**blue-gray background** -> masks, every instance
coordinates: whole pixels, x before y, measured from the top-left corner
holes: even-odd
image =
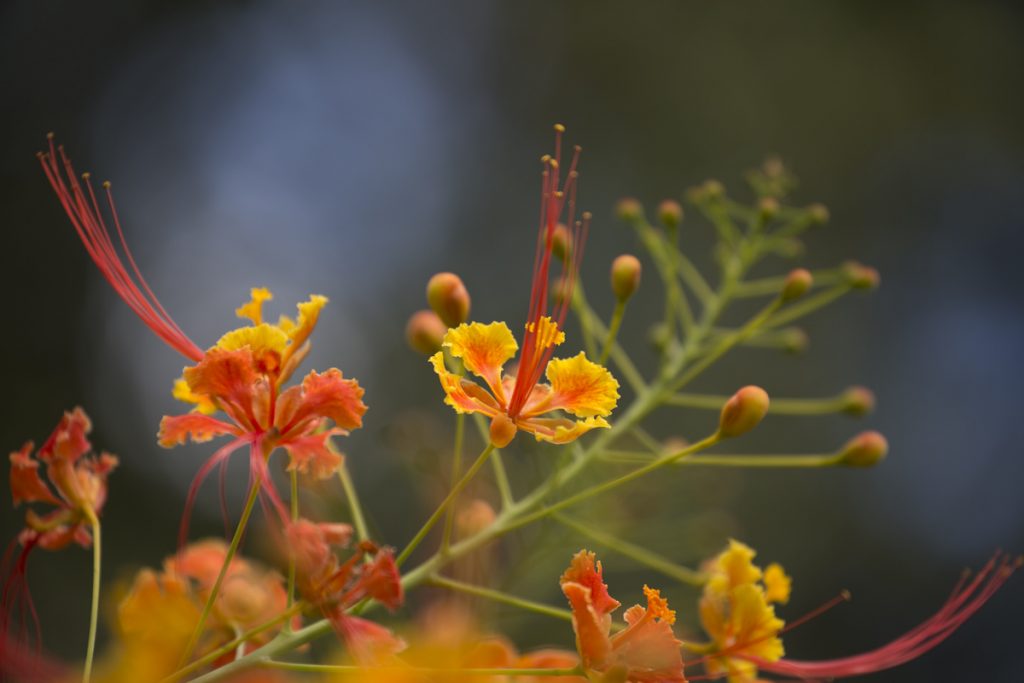
[[[833,223],[810,236],[803,265],[824,266],[853,256],[880,268],[884,285],[806,321],[811,348],[799,358],[747,349],[701,380],[699,388],[724,393],[755,382],[777,395],[827,395],[858,382],[876,390],[880,408],[868,420],[775,418],[735,450],[822,453],[869,425],[890,437],[892,456],[874,471],[684,472],[621,492],[618,503],[584,511],[681,562],[694,564],[734,534],[791,569],[797,594],[782,614],[792,619],[848,587],[855,601],[786,637],[789,653],[800,658],[839,656],[879,645],[931,614],[965,566],[978,566],[997,547],[1024,550],[1024,422],[1020,417],[1024,324],[1020,262],[1024,216],[1024,13],[1013,3],[531,3],[138,2],[137,3],[11,2],[0,11],[0,109],[5,311],[3,448],[45,438],[62,410],[81,403],[96,420],[95,443],[122,456],[105,515],[107,576],[113,581],[172,552],[185,486],[209,447],[161,451],[152,438],[161,415],[178,410],[168,391],[182,364],[113,296],[74,237],[32,156],[54,129],[80,166],[112,181],[136,257],[165,305],[202,347],[234,324],[232,311],[253,284],[275,290],[274,311],[284,312],[311,291],[332,298],[315,337],[311,367],[339,366],[367,388],[367,426],[344,444],[379,540],[401,546],[442,490],[437,466],[453,422],[426,363],[404,347],[402,329],[432,272],[461,272],[474,298],[474,318],[519,320],[524,312],[534,234],[539,156],[550,147],[550,124],[561,120],[584,149],[581,203],[596,214],[583,278],[598,308],[611,308],[604,281],[612,256],[640,248],[612,214],[615,199],[633,194],[651,206],[708,177],[719,177],[742,196],[741,172],[778,152],[803,180],[796,201],[827,203]],[[878,681],[1017,680],[1024,583],[1018,577],[945,646]],[[48,648],[64,657],[81,657],[88,603],[89,553],[71,549],[34,557],[30,571]],[[525,536],[501,549],[504,564],[541,545],[552,558],[507,580],[508,589],[557,602],[556,572],[582,540],[553,531],[546,537]],[[693,625],[693,592],[608,555],[614,594],[631,601],[644,581],[665,586],[685,624]],[[524,645],[572,643],[564,627],[501,611],[500,624]],[[644,337],[661,301],[650,277],[622,335],[649,368]],[[650,428],[660,436],[701,434],[713,414],[664,410]],[[696,261],[709,263],[708,227],[691,216],[683,227]],[[219,531],[215,484],[204,489],[195,533]],[[548,453],[509,454],[511,468],[541,468]],[[231,469],[230,501],[236,510],[245,468]],[[7,510],[0,528],[13,538],[22,512]],[[320,508],[340,517],[336,501]]]

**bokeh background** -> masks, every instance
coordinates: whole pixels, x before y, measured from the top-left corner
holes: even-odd
[[[651,206],[711,176],[743,198],[742,172],[778,153],[802,179],[795,201],[827,203],[833,222],[808,236],[808,252],[790,265],[820,267],[854,257],[880,269],[883,285],[805,321],[811,347],[798,357],[760,349],[740,350],[695,386],[719,394],[756,382],[777,396],[825,396],[859,382],[876,390],[879,408],[866,420],[775,418],[730,451],[827,452],[867,426],[885,432],[893,449],[876,470],[749,472],[685,470],[625,489],[611,502],[576,512],[691,566],[735,535],[786,566],[795,577],[795,598],[781,614],[792,619],[847,588],[855,600],[787,636],[788,652],[798,658],[835,657],[883,644],[934,611],[965,566],[979,566],[996,547],[1024,551],[1024,422],[1021,418],[1024,189],[1024,12],[1017,3],[461,2],[35,2],[15,0],[0,8],[0,110],[5,312],[2,447],[45,438],[63,410],[81,403],[95,419],[94,443],[122,456],[105,515],[106,575],[113,584],[172,552],[186,486],[209,448],[159,449],[153,437],[161,415],[179,410],[168,390],[183,365],[117,299],[85,256],[33,156],[54,129],[80,167],[111,181],[141,269],[182,327],[203,347],[235,323],[232,312],[253,284],[271,287],[280,313],[313,291],[332,299],[315,336],[311,367],[339,366],[367,387],[367,425],[344,444],[378,539],[401,546],[441,495],[453,420],[430,369],[402,340],[405,320],[423,301],[425,279],[440,269],[460,272],[472,293],[475,319],[517,321],[524,315],[537,209],[538,156],[550,148],[550,124],[561,120],[584,149],[581,203],[595,215],[583,276],[595,306],[608,313],[607,270],[611,257],[640,247],[611,210],[617,198],[632,194]],[[1018,680],[1024,582],[1018,577],[943,647],[877,681]],[[71,549],[33,557],[30,572],[48,649],[65,658],[81,658],[87,621],[90,554]],[[582,539],[556,528],[515,537],[495,551],[508,590],[558,603],[557,574]],[[614,595],[632,601],[644,581],[664,586],[692,634],[695,593],[605,552]],[[524,645],[573,643],[566,626],[502,610],[487,617]],[[652,270],[622,335],[646,369],[652,365],[645,338],[662,305]],[[658,437],[701,435],[715,416],[697,411],[663,410],[650,425]],[[213,482],[202,493],[193,535],[223,533]],[[710,228],[690,214],[682,230],[694,260],[710,265]],[[552,453],[527,445],[507,458],[521,484],[545,465]],[[337,491],[329,485],[309,504],[344,519]],[[3,539],[14,537],[23,511],[7,509],[0,518]],[[244,466],[229,475],[229,501],[237,515]],[[545,559],[525,566],[521,560],[539,549]]]

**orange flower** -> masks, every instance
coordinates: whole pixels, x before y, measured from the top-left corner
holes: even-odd
[[[331,547],[348,547],[352,531],[348,525],[316,523],[300,518],[287,526],[287,541],[295,563],[297,584],[305,599],[318,607],[337,633],[346,643],[353,657],[362,664],[371,665],[404,649],[405,643],[387,629],[373,622],[347,614],[349,608],[366,598],[372,598],[391,610],[397,609],[404,602],[404,593],[391,548],[381,548],[369,541],[362,541],[344,562],[340,562]]]
[[[590,215],[584,213],[582,221],[576,221],[573,245],[563,278],[568,289],[550,316],[548,311],[549,275],[559,220],[567,206],[570,220],[574,219],[578,156],[580,149],[576,148],[564,185],[560,183],[560,155],[562,126],[556,126],[556,154],[543,157],[541,216],[528,315],[517,369],[514,374],[504,374],[504,365],[515,356],[519,346],[505,323],[464,323],[446,333],[443,345],[453,357],[462,359],[465,368],[484,381],[486,388],[447,370],[443,351],[431,356],[430,361],[446,394],[446,403],[460,413],[480,413],[492,419],[491,440],[498,448],[507,445],[519,430],[532,433],[538,440],[567,444],[592,429],[610,427],[605,419],[618,403],[618,383],[606,368],[588,360],[583,352],[572,358],[552,360],[554,348],[565,340],[563,328],[583,250]],[[558,410],[580,419],[576,420],[559,415]],[[538,384],[543,374],[550,384]]]
[[[87,174],[82,185],[63,149],[55,146],[50,135],[48,152],[39,153],[40,164],[88,253],[119,296],[159,338],[194,363],[174,385],[174,397],[195,405],[195,413],[163,418],[157,440],[168,448],[187,441],[203,442],[219,436],[235,437],[200,469],[190,489],[182,527],[184,531],[198,486],[214,467],[221,464],[237,449],[249,445],[251,469],[266,495],[284,517],[285,510],[267,472],[266,462],[275,449],[284,448],[290,455],[289,469],[307,472],[320,479],[332,475],[342,463],[341,457],[328,446],[328,439],[359,427],[366,408],[361,399],[363,390],[354,379],[344,379],[339,369],[309,373],[298,387],[283,388],[310,350],[309,340],[327,298],[316,294],[299,305],[296,319],[282,316],[275,325],[263,321],[263,303],[273,298],[267,288],[252,288],[250,301],[236,310],[237,315],[252,324],[229,332],[204,353],[171,318],[143,278],[127,246],[108,184],[103,183],[109,211],[124,261],[111,235]],[[229,418],[225,421],[211,416],[220,409]]]
[[[679,642],[671,631],[676,616],[658,591],[644,586],[647,608],[635,604],[623,614],[627,627],[611,636],[612,614],[621,604],[610,596],[603,580],[601,564],[595,561],[595,554],[582,549],[574,558],[560,580],[562,590],[568,600],[573,613],[573,623],[579,652],[584,669],[597,674],[608,674],[609,680],[622,680],[632,683],[685,681]]]
[[[21,449],[10,454],[11,467],[10,478],[11,494],[15,506],[24,503],[44,503],[54,508],[42,516],[30,508],[25,515],[26,526],[16,538],[22,549],[4,584],[0,614],[0,640],[4,640],[9,632],[8,615],[17,602],[21,601],[23,628],[29,616],[34,623],[35,616],[25,574],[29,553],[36,547],[52,550],[59,550],[74,542],[87,549],[92,545],[91,523],[101,512],[107,498],[107,478],[118,462],[116,457],[105,452],[97,456],[87,456],[92,448],[87,436],[91,430],[91,421],[82,409],[76,407],[73,411],[65,413],[55,429],[33,458],[34,443],[28,441]],[[48,485],[40,475],[40,465],[44,465]],[[13,543],[4,561],[5,566],[14,548]]]

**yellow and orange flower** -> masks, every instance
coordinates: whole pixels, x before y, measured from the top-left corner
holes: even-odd
[[[729,683],[748,683],[757,680],[758,667],[752,660],[764,662],[776,662],[784,655],[784,649],[780,634],[786,622],[776,616],[772,603],[784,604],[788,601],[791,581],[779,564],[772,564],[764,571],[753,563],[756,552],[742,543],[731,539],[727,549],[708,562],[707,569],[709,576],[699,605],[702,624],[715,645],[715,655],[705,660],[709,674],[727,677]]]
[[[605,675],[607,679],[632,683],[655,682],[685,682],[679,641],[675,638],[672,627],[675,621],[675,613],[658,591],[644,586],[647,608],[636,604],[623,614],[627,627],[611,636],[612,614],[621,604],[611,597],[603,580],[601,563],[595,561],[595,554],[582,549],[574,557],[569,567],[560,579],[561,587],[570,604],[578,649],[584,669],[590,674]]]
[[[606,419],[618,402],[618,383],[607,369],[587,359],[583,352],[571,358],[552,360],[554,347],[565,341],[564,322],[583,251],[589,215],[584,214],[582,221],[576,221],[571,258],[565,259],[567,273],[562,275],[568,291],[561,299],[552,314],[548,314],[549,274],[560,217],[568,204],[570,215],[574,210],[579,151],[577,147],[564,184],[560,186],[560,152],[563,127],[556,125],[556,155],[543,157],[541,221],[531,291],[530,306],[517,368],[514,373],[505,374],[504,366],[521,348],[504,322],[462,324],[448,331],[442,344],[453,357],[460,359],[467,370],[483,380],[485,388],[447,370],[443,350],[429,358],[446,394],[446,403],[460,413],[480,413],[491,419],[491,440],[498,448],[507,445],[519,430],[533,434],[537,439],[555,443],[571,442],[591,429],[610,427]],[[546,376],[548,384],[539,384],[542,375]]]

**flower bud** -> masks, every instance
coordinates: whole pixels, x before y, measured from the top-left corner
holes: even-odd
[[[780,208],[779,201],[772,197],[763,197],[758,204],[758,210],[762,221],[766,222],[774,220],[778,215]]]
[[[634,198],[621,198],[617,203],[615,209],[617,217],[627,222],[632,222],[640,219],[643,215],[643,208],[639,201]]]
[[[809,345],[809,338],[806,332],[799,328],[791,328],[784,331],[783,342],[783,350],[789,353],[800,353],[806,350]]]
[[[573,243],[572,235],[567,226],[558,222],[552,235],[552,254],[563,263],[568,261],[570,257]]]
[[[873,411],[875,406],[875,397],[873,392],[867,388],[862,386],[853,386],[845,390],[840,397],[843,406],[842,411],[847,414],[854,416],[863,416]]]
[[[727,438],[739,436],[751,430],[761,422],[767,413],[770,401],[768,394],[761,388],[753,385],[749,385],[740,389],[726,402],[721,411],[718,433],[720,437]]]
[[[634,255],[624,254],[615,258],[611,267],[611,287],[619,302],[625,302],[635,293],[639,286],[641,277],[642,267],[640,262]]]
[[[884,436],[876,431],[867,431],[858,435],[846,443],[840,452],[840,462],[845,465],[855,467],[871,467],[886,457],[888,450],[888,443]]]
[[[428,283],[426,292],[428,304],[448,327],[455,327],[467,320],[470,309],[470,297],[461,279],[453,273],[443,272],[433,276]]]
[[[709,179],[700,185],[692,188],[688,192],[688,197],[695,203],[702,203],[716,200],[724,196],[725,190],[721,182],[713,179]]]
[[[483,499],[474,499],[461,509],[456,516],[456,525],[459,537],[463,538],[475,535],[491,526],[496,518],[496,513],[493,507]]]
[[[813,225],[824,225],[829,221],[830,215],[829,211],[825,205],[818,203],[807,206],[807,214]]]
[[[501,413],[492,418],[489,432],[491,443],[497,448],[504,448],[513,440],[517,432],[517,428],[514,422],[504,413]]]
[[[670,199],[666,199],[659,204],[658,209],[658,217],[662,224],[668,227],[676,227],[681,223],[683,216],[683,210],[679,202]]]
[[[430,310],[419,310],[408,319],[405,332],[407,342],[413,350],[428,356],[432,355],[441,349],[442,342],[448,328],[436,313]]]
[[[813,283],[813,277],[809,271],[803,268],[799,268],[791,271],[786,278],[780,296],[781,300],[786,302],[794,300],[804,295],[811,287]]]
[[[795,258],[804,254],[805,250],[805,245],[801,240],[794,238],[790,238],[780,242],[776,248],[777,253],[784,258]]]
[[[844,275],[852,288],[859,289],[873,289],[878,287],[880,283],[880,276],[877,270],[871,267],[867,266],[855,261],[847,261],[842,267]]]

